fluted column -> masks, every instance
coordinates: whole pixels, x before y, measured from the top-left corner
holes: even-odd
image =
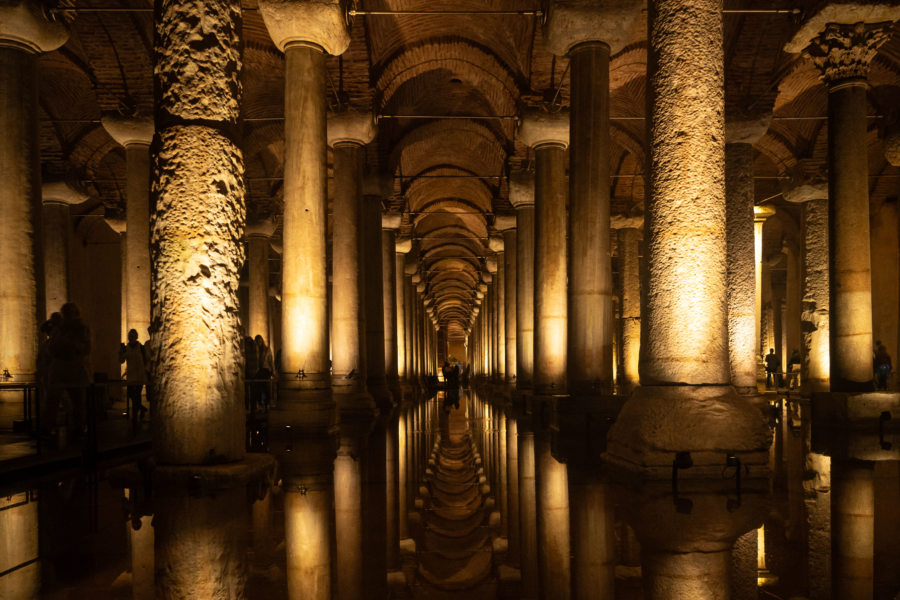
[[[805,50],[820,70],[828,91],[828,138],[830,275],[830,379],[832,391],[868,391],[872,389],[872,304],[868,190],[867,117],[867,78],[870,63],[881,45],[889,39],[893,20],[900,18],[900,7],[893,7],[880,23],[855,22],[852,26],[829,22],[809,43]]]
[[[654,477],[670,478],[674,453],[690,451],[693,463],[692,478],[721,472],[720,448],[728,448],[747,466],[762,475],[768,461],[769,429],[761,414],[732,388],[727,346],[725,149],[724,122],[724,56],[721,0],[652,0],[649,5],[648,118],[650,171],[645,228],[647,254],[645,310],[642,315],[641,384],[626,403],[609,432],[606,458],[609,463]],[[692,19],[684,20],[684,10],[690,10]]]
[[[285,53],[285,123],[283,247],[282,264],[282,354],[278,409],[270,413],[270,438],[283,466],[285,497],[285,528],[288,598],[303,599],[332,600],[332,571],[330,541],[334,483],[334,451],[330,428],[335,420],[329,373],[328,283],[326,272],[327,207],[326,54],[339,55],[350,45],[339,2],[260,2],[260,12],[276,46]]]
[[[248,224],[247,233],[249,284],[248,305],[249,321],[246,333],[252,338],[261,335],[270,347],[272,342],[269,326],[269,249],[270,239],[274,232],[275,226],[273,222],[268,220]]]
[[[127,322],[126,331],[133,328],[137,331],[142,339],[150,326],[150,217],[149,203],[150,187],[150,146],[154,133],[153,119],[106,114],[101,121],[108,134],[125,149],[127,174],[126,189],[126,220],[129,234],[126,239],[125,270],[127,277],[123,284],[126,298]]]
[[[42,191],[43,211],[42,236],[45,312],[47,319],[54,312],[58,312],[63,304],[69,300],[68,271],[68,247],[71,229],[70,220],[70,206],[84,202],[88,197],[65,182],[43,183]],[[145,328],[142,335],[146,335]]]
[[[727,298],[728,356],[732,383],[741,394],[756,393],[757,355],[758,342],[756,329],[754,211],[755,200],[753,163],[754,155],[753,145],[767,130],[770,120],[767,116],[759,119],[744,119],[735,118],[726,120],[725,175],[727,271]]]
[[[69,36],[63,21],[47,21],[41,3],[26,0],[22,2],[0,6],[0,107],[0,130],[3,134],[0,144],[0,222],[0,279],[3,283],[0,299],[0,373],[7,369],[16,383],[34,381],[37,346],[37,313],[42,306],[38,282],[41,278],[40,264],[37,259],[40,251],[40,161],[38,79],[37,57],[40,53],[53,51],[63,45]],[[11,399],[0,393],[0,401],[21,402],[21,395],[17,391]],[[3,427],[10,427],[11,423],[3,416]]]

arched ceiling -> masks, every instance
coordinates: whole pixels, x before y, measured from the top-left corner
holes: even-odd
[[[523,14],[358,15],[350,19],[351,45],[343,56],[327,58],[329,107],[371,111],[379,116],[379,135],[367,149],[368,169],[393,175],[394,185],[387,209],[403,214],[402,234],[412,238],[418,263],[439,322],[453,336],[463,336],[471,318],[478,285],[483,279],[495,215],[510,213],[507,179],[511,171],[533,168],[533,153],[515,138],[516,116],[525,108],[566,109],[569,102],[568,59],[552,56],[547,50],[539,15],[545,0],[356,0],[351,8],[360,11],[518,11]],[[40,57],[41,155],[44,176],[81,181],[94,199],[74,209],[83,214],[118,213],[124,209],[125,154],[99,124],[104,111],[152,115],[152,0],[77,0],[77,8],[116,8],[116,12],[75,12],[70,40],[59,50]],[[757,143],[757,200],[778,203],[781,182],[823,174],[827,150],[826,93],[810,60],[781,50],[798,28],[798,17],[784,14],[725,14],[726,116],[775,111],[770,131]],[[254,0],[244,0],[243,138],[250,218],[277,217],[280,211],[283,143],[284,60],[272,43]],[[645,104],[646,40],[638,36],[612,57],[610,71],[612,214],[635,215],[643,213],[645,161]],[[871,68],[869,155],[873,202],[898,193],[898,169],[885,163],[878,140],[900,105],[900,36],[896,35],[880,51]],[[756,0],[753,9],[811,9],[819,0]],[[747,2],[725,0],[725,9],[746,8]]]

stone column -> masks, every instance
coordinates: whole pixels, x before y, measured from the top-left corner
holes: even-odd
[[[510,380],[507,373],[508,367],[508,356],[514,352],[514,347],[511,351],[507,347],[509,337],[507,327],[508,320],[506,315],[508,303],[507,298],[507,286],[509,279],[506,274],[505,242],[501,236],[491,238],[490,242],[492,249],[496,252],[497,268],[495,276],[497,331],[497,363],[498,367],[497,380],[502,383]]]
[[[534,180],[532,175],[521,172],[511,175],[509,182],[509,199],[516,211],[517,234],[516,239],[516,380],[517,390],[530,389],[533,381],[534,354],[533,349],[534,327]]]
[[[534,287],[534,390],[536,394],[563,394],[566,388],[567,344],[566,254],[566,189],[565,185],[566,149],[569,140],[568,115],[563,113],[552,114],[530,113],[524,117],[518,139],[535,150],[536,173],[535,179],[534,279],[542,284]]]
[[[755,328],[757,344],[758,362],[758,376],[760,375],[764,357],[768,352],[768,348],[772,346],[771,336],[767,335],[766,330],[771,328],[771,318],[765,311],[771,312],[771,284],[768,267],[768,261],[763,255],[763,243],[764,225],[767,219],[776,213],[774,208],[767,206],[754,206],[754,235],[756,268],[755,269],[755,314],[756,324]]]
[[[411,239],[398,237],[395,241],[396,311],[397,370],[399,379],[404,385],[408,384],[410,370],[409,365],[408,330],[407,325],[407,299],[405,277],[406,254],[411,250]]]
[[[504,361],[506,382],[511,383],[517,379],[517,258],[517,243],[516,220],[514,215],[495,216],[495,227],[503,233],[504,283],[505,304],[504,305],[505,357]]]
[[[831,269],[830,290],[830,378],[832,391],[870,391],[872,387],[872,307],[869,220],[867,130],[867,77],[870,63],[880,46],[889,39],[893,20],[900,19],[900,7],[881,8],[886,14],[865,16],[887,22],[870,24],[862,22],[853,5],[846,5],[847,14],[820,24],[810,32],[800,31],[789,45],[808,45],[806,51],[820,70],[828,91],[828,110],[829,236]],[[839,24],[852,16],[851,24]]]
[[[731,387],[727,343],[726,304],[726,234],[723,25],[721,0],[653,0],[649,6],[648,110],[650,169],[645,231],[647,254],[645,310],[642,316],[641,384],[624,406],[609,433],[606,457],[609,464],[656,478],[670,478],[675,453],[690,452],[693,464],[691,477],[721,476],[721,448],[728,448],[754,473],[763,476],[767,463],[770,432],[763,416]],[[684,11],[690,9],[692,18],[685,22]]]
[[[63,45],[69,36],[63,21],[47,21],[41,3],[25,0],[20,2],[4,4],[0,9],[0,104],[0,131],[4,132],[0,150],[0,232],[0,279],[3,283],[0,312],[0,373],[7,369],[15,382],[29,382],[34,380],[37,345],[37,321],[42,305],[38,283],[42,276],[38,259],[40,248],[40,161],[38,79],[37,57],[40,53],[53,51]],[[21,404],[20,391],[9,397],[0,393],[0,401]],[[5,410],[1,409],[3,426],[9,428],[11,420],[21,418],[19,412],[7,418]]]
[[[274,232],[275,226],[271,219],[249,224],[247,228],[248,261],[249,279],[249,311],[249,319],[247,333],[251,338],[261,334],[269,347],[272,343],[269,322],[269,241]]]
[[[142,339],[147,334],[150,323],[150,211],[149,207],[150,181],[150,146],[154,133],[153,119],[108,114],[103,116],[101,121],[108,134],[118,143],[125,148],[127,176],[126,187],[126,217],[128,232],[125,257],[127,278],[123,283],[126,299],[127,321],[125,330],[136,329]]]
[[[349,112],[330,116],[328,122],[328,142],[334,151],[334,198],[332,318],[332,390],[338,410],[340,425],[340,446],[335,463],[335,533],[336,539],[337,599],[342,600],[362,599],[366,585],[364,567],[372,558],[364,553],[363,540],[370,533],[364,523],[362,488],[363,452],[367,455],[370,449],[364,448],[377,414],[377,405],[368,389],[367,340],[367,305],[366,280],[363,247],[363,172],[365,164],[365,145],[375,137],[374,123],[370,114]],[[380,313],[377,320],[379,328],[383,326],[383,317]],[[378,510],[380,521],[383,527],[384,511]],[[383,465],[384,444],[382,439],[380,450]],[[381,339],[376,346],[383,352]],[[380,284],[381,276],[379,272],[376,278]],[[383,370],[380,385],[384,385]],[[380,250],[375,256],[380,260]]]
[[[330,432],[335,416],[330,387],[326,255],[327,215],[326,53],[339,55],[349,46],[349,36],[344,25],[341,5],[335,1],[315,2],[304,0],[289,3],[261,1],[260,12],[276,46],[285,53],[285,129],[282,294],[282,364],[279,379],[279,408],[269,413],[273,451],[281,458],[284,475],[288,598],[332,600],[332,572],[330,543],[334,482],[334,442]]]
[[[783,191],[782,195],[787,202],[802,203],[802,221],[803,225],[802,280],[803,292],[801,321],[802,353],[801,390],[805,396],[815,392],[827,392],[829,387],[830,352],[829,339],[829,298],[828,195],[827,184],[811,182],[793,186]]]
[[[621,355],[622,373],[618,381],[628,390],[639,384],[639,375],[638,371],[641,342],[641,316],[639,254],[640,230],[633,228],[619,229],[618,238],[618,246],[622,295],[620,305],[620,316],[622,323],[622,342]]]
[[[128,331],[127,326],[127,302],[125,286],[128,277],[127,272],[126,253],[127,255],[127,229],[126,220],[113,217],[108,217],[104,219],[112,231],[119,235],[120,275],[120,334],[122,340],[126,340]],[[122,368],[122,372],[124,375],[125,366],[123,363]]]
[[[58,312],[63,304],[69,300],[68,279],[68,248],[71,228],[70,221],[70,205],[80,204],[89,197],[64,182],[44,183],[42,189],[43,212],[42,227],[42,239],[44,286],[45,314],[47,319],[54,312]]]
[[[771,118],[767,115],[758,119],[730,119],[726,121],[725,174],[727,270],[726,280],[729,366],[732,384],[742,394],[757,394],[756,382],[758,360],[757,353],[758,343],[756,326],[754,214],[755,200],[753,170],[754,151],[753,146],[767,130]]]

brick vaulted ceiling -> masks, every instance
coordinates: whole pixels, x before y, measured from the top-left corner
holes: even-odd
[[[349,17],[352,42],[344,56],[328,58],[327,100],[332,110],[369,110],[380,116],[378,137],[368,148],[368,169],[393,174],[393,192],[385,208],[403,214],[403,232],[412,238],[440,319],[454,335],[462,334],[481,275],[495,215],[509,213],[507,177],[511,171],[532,168],[533,153],[516,139],[516,116],[524,108],[565,109],[569,102],[568,60],[547,52],[539,12],[547,8],[541,0],[357,0],[347,10],[518,11],[522,14],[488,15],[360,15]],[[103,112],[153,114],[151,0],[76,0],[71,38],[63,48],[40,58],[42,170],[45,178],[81,182],[93,200],[75,209],[80,215],[122,212],[125,201],[125,154],[98,122]],[[783,47],[818,0],[726,0],[725,10],[799,9],[799,14],[725,12],[726,115],[745,115],[774,109],[774,122],[757,147],[757,201],[779,203],[778,193],[786,182],[823,175],[827,149],[826,92],[809,58],[783,52]],[[255,0],[244,0],[243,137],[250,219],[280,214],[283,143],[283,57],[270,40]],[[630,43],[613,56],[610,75],[613,215],[640,215],[643,207],[645,160],[644,94],[646,61],[646,25],[637,27]],[[869,159],[872,202],[898,196],[898,169],[886,163],[879,143],[886,129],[895,125],[900,104],[900,34],[880,49],[870,73]]]

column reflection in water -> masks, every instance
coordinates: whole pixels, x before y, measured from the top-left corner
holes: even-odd
[[[30,600],[37,597],[41,584],[41,569],[39,551],[38,499],[34,491],[23,492],[0,497],[0,598],[7,600]]]

